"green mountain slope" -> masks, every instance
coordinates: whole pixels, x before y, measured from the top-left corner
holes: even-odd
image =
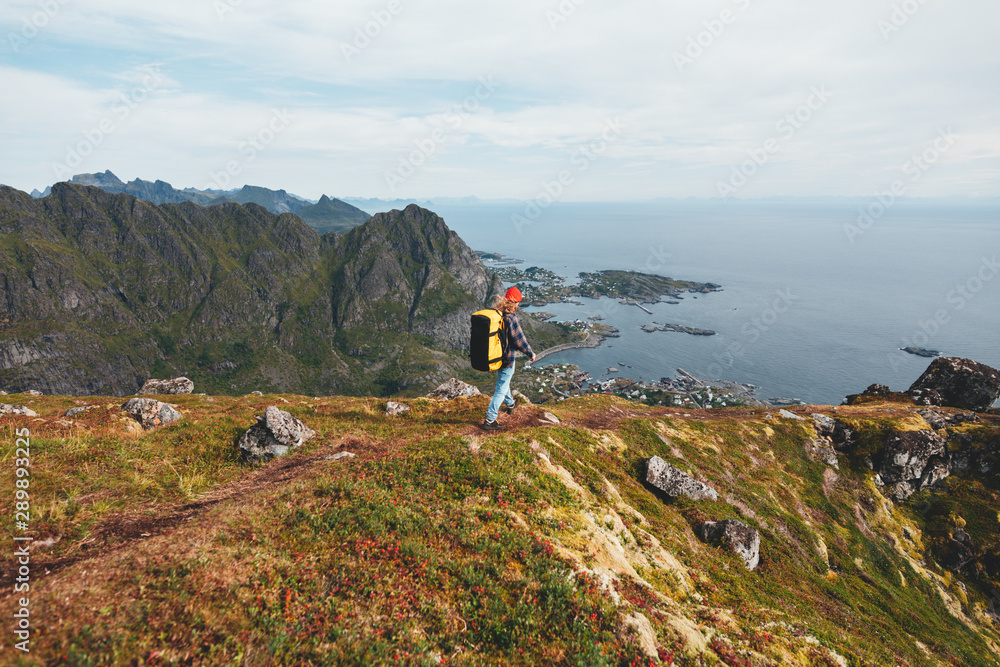
[[[479,308],[500,284],[440,218],[415,206],[377,216],[346,235],[321,237],[294,214],[276,215],[255,204],[200,207],[190,203],[155,205],[127,195],[113,195],[97,188],[61,183],[43,200],[6,187],[0,193],[0,388],[74,394],[130,394],[148,377],[187,375],[204,391],[242,393],[254,390],[381,394],[398,391],[417,391],[454,375],[470,375],[464,349],[468,313]],[[556,339],[569,337],[554,325],[537,325]]]
[[[507,431],[486,435],[476,427],[488,399],[414,400],[406,414],[390,418],[379,399],[311,396],[164,397],[178,406],[182,420],[142,434],[114,403],[71,397],[10,396],[40,416],[0,415],[0,429],[30,432],[31,486],[30,552],[31,654],[3,647],[5,664],[128,665],[481,665],[982,666],[999,664],[995,557],[1000,539],[997,473],[977,465],[948,477],[905,502],[893,502],[868,465],[888,452],[888,434],[933,432],[913,402],[877,397],[853,407],[803,406],[791,414],[761,409],[683,410],[642,406],[610,397],[572,399],[551,408],[560,424],[529,404],[506,418]],[[271,404],[291,412],[318,433],[286,458],[255,467],[239,463],[233,442]],[[994,456],[1000,443],[1000,414],[980,414],[976,422],[960,421],[953,409],[937,409],[955,424],[939,431],[954,456]],[[718,490],[718,500],[671,499],[645,481],[646,461],[656,455]],[[741,520],[760,533],[760,564],[752,572],[725,546],[698,537],[703,521]],[[810,412],[851,427],[858,443],[826,460],[814,456],[822,437]],[[958,539],[973,546],[974,562],[958,565],[949,555]],[[10,585],[0,590],[0,604],[11,613],[20,605]],[[19,566],[9,549],[0,562],[7,582]],[[89,403],[97,407],[67,419],[65,409]],[[14,525],[0,528],[9,545]]]

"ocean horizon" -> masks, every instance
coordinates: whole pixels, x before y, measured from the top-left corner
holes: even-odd
[[[648,380],[674,376],[679,367],[705,380],[721,379],[756,385],[758,399],[797,399],[814,404],[839,404],[845,396],[877,382],[903,392],[926,368],[932,359],[903,352],[900,347],[921,347],[1000,368],[1000,265],[1000,207],[993,203],[954,205],[901,201],[886,209],[846,200],[843,204],[790,202],[685,200],[636,203],[555,203],[526,219],[524,203],[445,203],[430,207],[475,250],[495,252],[524,261],[521,267],[542,266],[573,281],[580,272],[608,269],[633,270],[722,285],[720,293],[686,294],[679,304],[646,305],[654,314],[607,299],[580,299],[581,304],[559,303],[539,308],[565,320],[601,317],[621,333],[597,348],[568,350],[546,357],[541,364],[574,363],[597,380],[608,377],[608,367],[620,367],[620,376]],[[715,330],[715,336],[643,331],[640,326],[656,322]]]

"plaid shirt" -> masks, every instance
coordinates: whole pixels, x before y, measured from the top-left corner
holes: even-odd
[[[515,351],[520,351],[529,357],[535,356],[524,334],[516,314],[505,314],[504,317],[508,343],[508,348],[503,361],[502,367],[509,367],[515,364]]]

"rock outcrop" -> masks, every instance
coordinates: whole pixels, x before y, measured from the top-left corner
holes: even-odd
[[[389,416],[398,416],[411,410],[410,406],[406,404],[395,401],[388,401],[386,405],[386,414]]]
[[[969,359],[953,357],[941,357],[935,359],[918,379],[909,387],[908,393],[915,394],[919,397],[934,396],[928,392],[933,392],[937,395],[924,405],[942,405],[966,410],[981,411],[988,409],[1000,398],[1000,371]]]
[[[194,387],[194,383],[186,377],[180,377],[169,380],[155,379],[150,379],[146,381],[137,393],[141,395],[149,394],[154,395],[183,394],[189,394],[193,392]]]
[[[735,520],[724,520],[719,522],[708,521],[701,523],[697,530],[697,534],[702,541],[717,546],[728,548],[738,555],[744,562],[748,570],[753,570],[758,566],[760,559],[760,548],[761,540],[759,532],[745,523]]]
[[[439,386],[433,391],[427,394],[428,397],[446,400],[462,397],[469,397],[476,396],[481,394],[480,390],[476,387],[461,381],[455,378],[451,378]]]
[[[71,408],[67,409],[63,416],[67,417],[73,417],[84,412],[99,408],[95,405],[86,405],[88,406],[83,406]]]
[[[713,488],[699,481],[668,463],[658,456],[654,456],[647,460],[647,466],[646,481],[650,484],[672,497],[684,496],[694,500],[718,500],[718,494]]]
[[[833,447],[840,451],[849,451],[855,443],[855,435],[852,429],[841,421],[823,414],[817,413],[812,414],[817,433],[820,437],[828,440]]]
[[[148,398],[133,398],[124,403],[121,408],[140,424],[144,429],[148,430],[174,422],[183,417],[172,405]]]
[[[898,502],[907,499],[916,491],[933,485],[951,473],[946,456],[946,443],[932,431],[926,430],[897,432],[891,435],[877,457],[875,467],[881,481],[887,485],[890,496]]]
[[[870,384],[864,391],[859,394],[851,394],[846,397],[844,403],[846,405],[852,405],[857,403],[861,399],[869,397],[884,397],[889,396],[892,392],[888,386],[880,384]]]
[[[252,462],[261,462],[285,455],[292,449],[298,447],[316,435],[314,431],[297,418],[275,406],[267,406],[264,416],[257,416],[258,423],[248,429],[239,439],[237,445],[243,459]]]
[[[37,413],[23,405],[0,404],[0,414],[9,414],[26,416],[30,416],[32,417],[37,416]]]

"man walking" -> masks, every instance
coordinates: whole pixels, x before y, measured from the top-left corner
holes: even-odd
[[[535,356],[524,334],[516,313],[522,296],[517,287],[510,287],[503,297],[498,297],[492,307],[503,314],[508,345],[501,368],[497,372],[496,388],[488,408],[486,418],[482,426],[483,430],[493,431],[501,429],[501,425],[496,421],[502,405],[506,412],[511,413],[517,408],[518,404],[511,393],[510,386],[515,368],[515,352],[519,351],[530,357],[531,362],[535,361]]]

